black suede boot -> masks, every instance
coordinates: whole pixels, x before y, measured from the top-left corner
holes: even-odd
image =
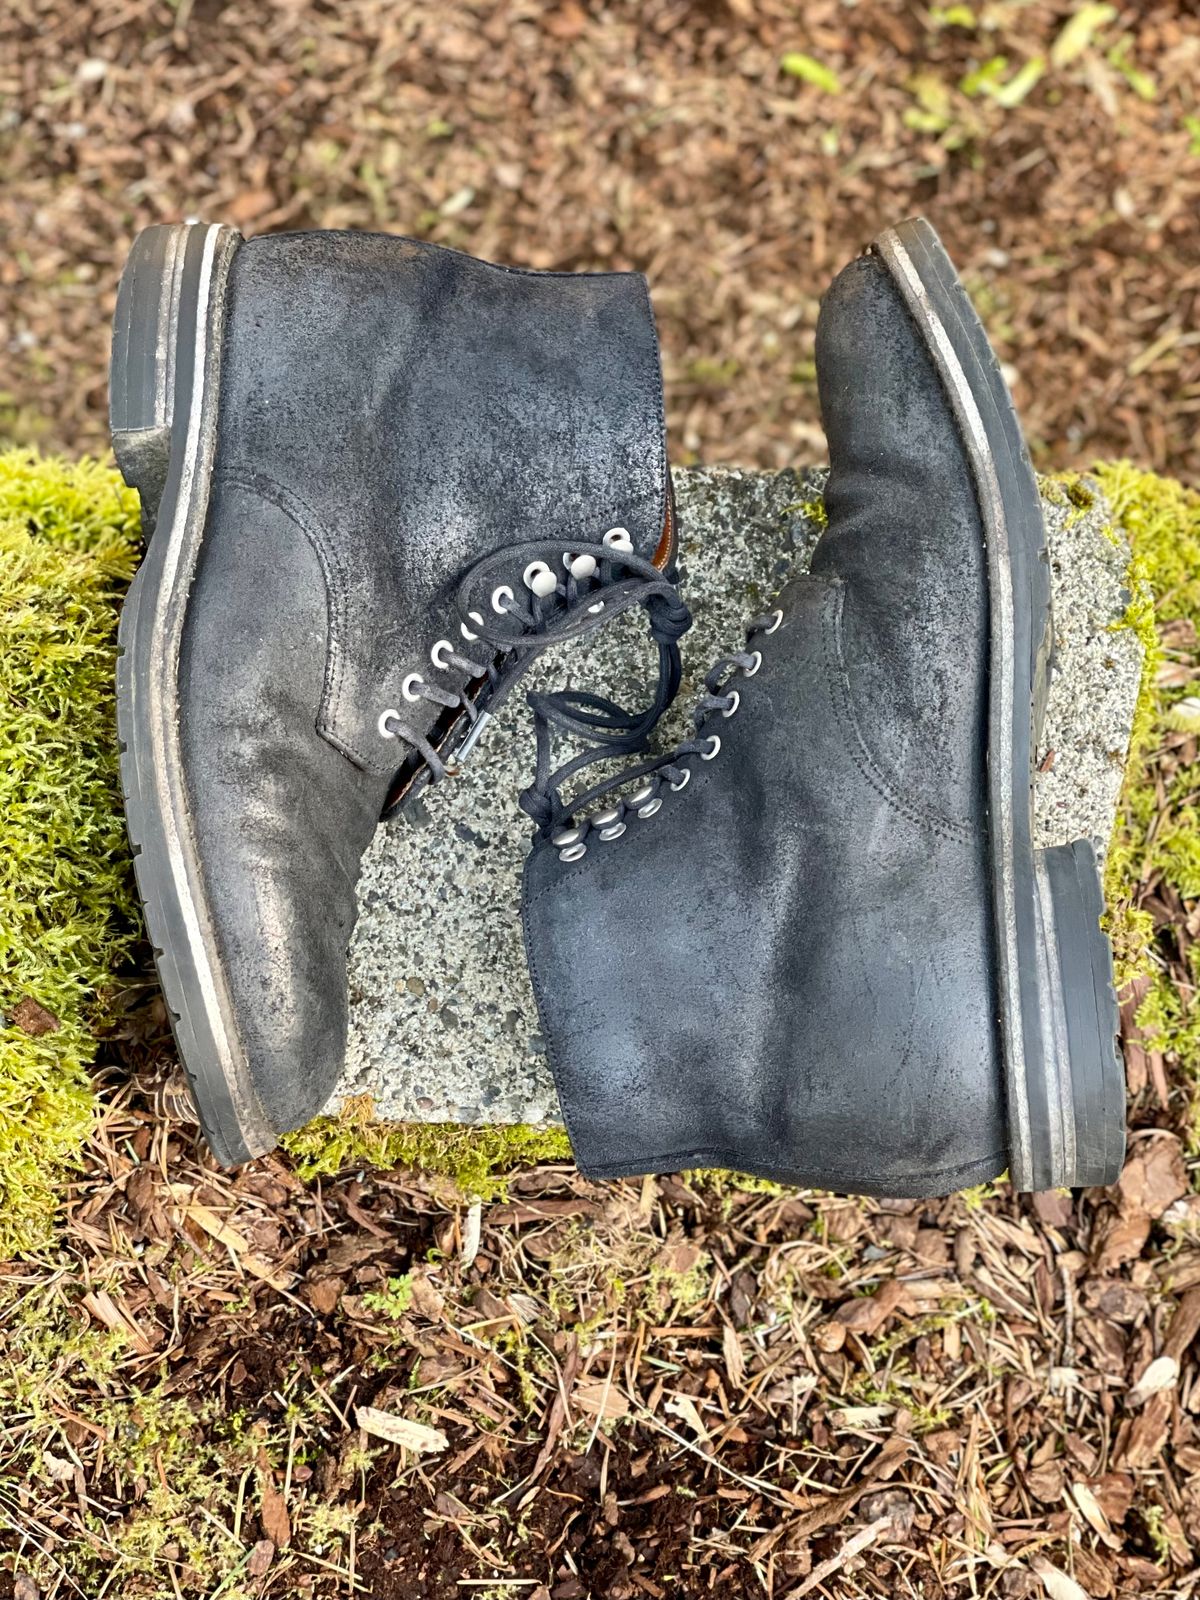
[[[149,544],[123,614],[118,688],[123,781],[139,886],[180,1051],[211,1149],[226,1164],[263,1151],[322,1108],[344,1063],[347,953],[360,859],[384,807],[459,762],[532,656],[548,642],[589,632],[626,609],[647,605],[661,673],[654,702],[636,717],[588,696],[562,696],[551,709],[563,724],[595,733],[614,752],[637,750],[678,683],[678,638],[688,620],[667,580],[675,551],[657,343],[644,280],[634,274],[543,274],[496,267],[445,249],[387,236],[315,232],[242,240],[230,227],[199,225],[149,228],[136,240],[118,292],[111,379],[113,445],[126,479],[140,490]]]
[[[583,1171],[605,1177],[712,1164],[830,1189],[904,1197],[941,1194],[1009,1172],[1020,1190],[1111,1182],[1122,1166],[1124,1093],[1100,885],[1091,845],[1032,849],[1032,759],[1047,687],[1051,638],[1049,576],[1038,492],[1009,397],[984,333],[932,228],[918,220],[884,234],[833,283],[820,316],[816,363],[831,458],[826,530],[808,575],[787,584],[774,609],[753,621],[744,648],[711,672],[693,739],[665,761],[638,769],[639,787],[589,820],[577,815],[602,789],[568,807],[557,794],[525,871],[524,919],[530,967],[569,1133]]]

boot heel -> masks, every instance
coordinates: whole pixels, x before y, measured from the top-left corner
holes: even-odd
[[[114,319],[109,388],[110,423],[114,452],[124,479],[141,496],[144,534],[148,538],[153,529],[168,472],[184,265],[189,233],[205,230],[200,223],[150,226],[137,235],[121,276]]]
[[[1125,1082],[1117,1047],[1118,1009],[1114,993],[1111,948],[1099,922],[1104,908],[1100,877],[1092,845],[1084,841],[1037,851],[1034,857],[1039,935],[1037,969],[1043,1059],[1026,1061],[1033,1188],[1095,1186],[1115,1182],[1123,1166]]]

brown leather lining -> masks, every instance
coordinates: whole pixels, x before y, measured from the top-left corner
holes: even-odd
[[[652,559],[653,564],[660,572],[668,566],[675,553],[676,535],[674,512],[674,497],[668,470],[668,482],[663,530],[658,546]]]

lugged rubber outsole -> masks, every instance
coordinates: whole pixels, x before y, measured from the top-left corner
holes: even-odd
[[[1053,653],[1049,557],[1039,494],[1017,415],[994,353],[957,273],[931,225],[917,218],[881,233],[872,247],[898,287],[937,367],[972,465],[985,530],[990,596],[989,742],[988,759],[989,815],[1001,1037],[1005,1064],[1012,1182],[1020,1192],[1111,1183],[1120,1173],[1124,1151],[1124,1074],[1116,1043],[1118,1012],[1113,987],[1111,948],[1099,924],[1104,900],[1094,853],[1087,841],[1036,852],[1032,844],[1034,758],[1045,710]]]
[[[119,286],[110,372],[110,419],[114,451],[126,481],[139,492],[148,544],[122,609],[118,635],[117,710],[121,779],[138,889],[175,1038],[205,1137],[217,1160],[230,1167],[274,1146],[274,1135],[252,1088],[238,1038],[191,836],[190,818],[178,753],[177,670],[183,618],[204,530],[214,450],[226,279],[240,236],[227,227],[185,224],[147,228],[134,242]]]

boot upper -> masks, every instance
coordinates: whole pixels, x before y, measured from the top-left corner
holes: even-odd
[[[322,734],[365,770],[391,777],[398,764],[396,745],[379,734],[379,715],[395,705],[426,731],[439,716],[436,702],[404,702],[401,687],[414,671],[449,687],[461,688],[465,673],[433,669],[428,652],[441,636],[460,639],[455,593],[465,571],[488,552],[541,540],[561,551],[623,525],[637,553],[651,559],[660,548],[668,518],[668,487],[659,353],[645,279],[634,273],[554,274],[495,266],[441,247],[385,235],[307,232],[254,238],[239,249],[231,271],[216,471],[276,500],[322,560],[329,611],[327,677],[318,719]],[[519,587],[522,564],[506,576]]]
[[[531,973],[569,1133],[585,1171],[613,1175],[713,1164],[821,1187],[900,1196],[944,1192],[997,1175],[1006,1163],[1006,1127],[996,1031],[984,800],[987,595],[982,530],[965,452],[929,356],[901,300],[871,257],[843,272],[825,300],[818,332],[818,371],[831,459],[825,532],[808,574],[784,588],[772,626],[758,629],[728,683],[740,698],[704,718],[685,782],[662,783],[657,799],[608,843],[592,832],[579,860],[544,841],[527,861],[523,908]]]
[[[397,706],[427,735],[445,704],[404,696],[411,673],[457,693],[470,673],[430,663],[438,638],[463,639],[459,589],[481,558],[497,553],[487,572],[489,590],[504,582],[521,594],[524,541],[550,542],[561,552],[622,525],[638,555],[663,557],[668,495],[657,344],[644,281],[626,273],[578,278],[498,268],[434,246],[367,234],[303,234],[250,240],[234,256],[227,305],[212,493],[184,630],[178,681],[183,766],[205,895],[251,1081],[265,1123],[277,1132],[302,1124],[323,1106],[345,1062],[347,957],[359,865],[405,751],[380,717]]]
[[[971,826],[979,819],[983,796],[987,678],[987,574],[981,522],[969,461],[935,368],[893,283],[874,255],[865,255],[838,274],[823,303],[817,331],[817,376],[831,465],[824,503],[829,525],[813,557],[812,573],[837,575],[847,583],[844,616],[847,694],[858,725],[867,731],[873,758],[900,792],[919,797],[926,813]]]

